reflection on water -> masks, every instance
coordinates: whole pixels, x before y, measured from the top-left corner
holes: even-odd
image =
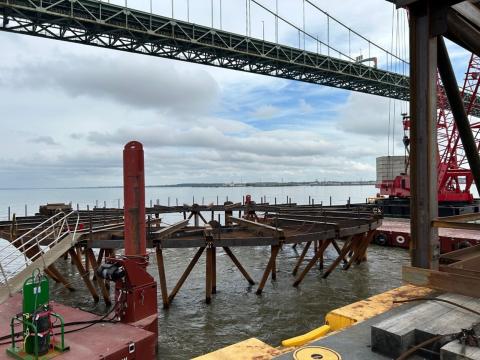
[[[164,310],[159,305],[159,359],[187,359],[251,337],[256,337],[274,346],[279,345],[282,339],[304,333],[321,325],[328,311],[401,285],[401,266],[408,261],[408,253],[404,250],[371,245],[368,252],[368,262],[353,267],[348,271],[337,269],[326,279],[321,279],[321,271],[312,269],[298,289],[292,286],[293,278],[290,273],[295,264],[297,252],[288,245],[278,255],[278,273],[276,283],[269,280],[261,296],[254,295],[256,287],[250,287],[246,281],[222,250],[218,250],[217,261],[217,292],[210,305],[205,305],[205,261],[203,256],[174,300],[169,310]],[[52,298],[70,305],[97,312],[105,311],[103,303],[94,305],[89,294],[77,275],[78,289],[73,295],[59,285],[52,284]],[[235,248],[234,252],[253,278],[258,282],[268,261],[269,247]],[[170,291],[193,255],[195,250],[168,249],[164,251],[166,262],[168,286]],[[62,272],[72,277],[76,269],[67,262],[60,260],[58,265]],[[158,280],[155,258],[152,253],[149,272]],[[326,266],[336,254],[331,247],[327,252]],[[297,251],[301,252],[302,247],[298,246]],[[158,297],[160,304],[161,300],[159,292]]]

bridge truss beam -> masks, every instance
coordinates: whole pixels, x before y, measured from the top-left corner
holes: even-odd
[[[89,0],[0,0],[0,30],[125,51],[232,69],[366,93],[402,100],[409,100],[409,78],[405,76],[344,60],[219,30],[102,2]]]

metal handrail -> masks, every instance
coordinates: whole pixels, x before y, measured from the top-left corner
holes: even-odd
[[[60,212],[54,215],[26,233],[0,249],[1,252],[13,244],[14,248],[0,259],[0,272],[4,280],[0,285],[7,285],[10,291],[9,279],[13,277],[24,268],[29,266],[34,261],[40,257],[43,259],[44,255],[66,236],[73,233],[72,240],[72,245],[74,245],[80,218],[78,211],[72,211],[68,213]],[[36,246],[39,248],[42,241],[52,236],[55,238],[45,246],[47,249],[43,249],[31,259],[26,255],[28,251]],[[13,269],[8,269],[9,277],[5,267],[18,260],[24,256],[24,262]],[[14,246],[20,241],[34,231],[43,228],[40,232],[36,234],[24,243],[20,243],[19,247]],[[75,227],[71,230],[68,220],[74,213],[76,216]],[[50,223],[48,226],[44,227],[49,221]],[[16,253],[18,254],[12,257]]]
[[[0,252],[1,252],[7,248],[12,244],[12,245],[18,241],[22,240],[25,237],[36,230],[43,227],[45,224],[49,222],[55,218],[61,216],[59,215],[65,214],[62,212],[60,212],[47,219],[35,227],[31,229],[14,240],[7,245],[1,248],[0,247]]]
[[[64,223],[66,218],[77,211],[73,211],[65,215],[62,211],[56,214],[30,230],[14,240],[7,245],[0,249],[0,254],[4,250],[10,247],[11,251],[1,258],[0,259],[0,263],[12,254],[14,254],[16,251],[9,246],[12,245],[17,249],[18,241],[23,249],[25,246],[35,240],[41,235],[47,231],[51,229],[54,231],[56,225],[63,222]],[[39,228],[43,228],[43,230],[38,233],[27,241],[25,242],[20,242],[26,236]],[[45,228],[42,227],[50,221],[63,214],[64,216],[57,220]],[[63,223],[62,225],[60,228],[63,228]],[[47,237],[43,237],[42,240],[46,238]],[[51,235],[50,232],[47,236]],[[77,226],[78,224],[78,218],[77,220]]]

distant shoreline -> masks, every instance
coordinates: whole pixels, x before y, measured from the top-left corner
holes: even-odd
[[[377,181],[373,181],[325,181],[303,182],[258,182],[236,183],[187,183],[164,185],[146,185],[146,188],[222,188],[245,187],[283,187],[306,186],[368,186],[375,185]],[[0,191],[11,190],[53,190],[76,189],[106,189],[123,188],[123,186],[118,185],[114,186],[90,186],[68,187],[22,187],[0,188]]]

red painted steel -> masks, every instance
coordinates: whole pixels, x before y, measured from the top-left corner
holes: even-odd
[[[474,198],[470,191],[473,181],[473,177],[466,160],[465,152],[463,148],[452,112],[449,110],[447,97],[439,76],[437,76],[437,94],[438,112],[437,116],[438,168],[438,202],[473,202]],[[472,54],[466,74],[461,95],[470,95],[470,101],[464,105],[468,116],[473,109],[478,109],[480,104],[476,102],[480,84],[480,57]],[[410,180],[406,170],[406,174],[396,176],[395,179],[385,180],[377,185],[381,195],[403,198],[410,196]],[[471,126],[477,144],[477,148],[480,152],[480,122],[472,121]],[[410,118],[404,117],[403,122],[405,132],[410,130]],[[405,137],[408,146],[409,139],[407,135]]]
[[[156,353],[157,335],[153,332],[137,327],[133,324],[126,324],[117,322],[96,324],[81,330],[65,334],[65,342],[71,349],[57,358],[64,360],[88,360],[93,359],[116,360],[153,360],[157,358]],[[0,304],[0,336],[10,335],[10,318],[22,310],[22,297],[20,293]],[[66,323],[81,321],[91,321],[100,320],[100,316],[61,304],[52,301],[51,304],[55,312],[62,315]],[[0,360],[9,359],[5,350],[11,343],[1,342],[5,345],[0,345]],[[86,326],[82,325],[70,326],[65,330],[75,330]],[[57,336],[56,341],[60,341]]]
[[[147,256],[146,245],[145,208],[145,192],[144,169],[144,153],[142,143],[135,141],[126,144],[123,152],[124,182],[124,207],[125,229],[125,256]]]
[[[157,285],[154,279],[146,270],[146,260],[143,265],[138,259],[124,258],[122,259],[109,259],[107,260],[123,267],[126,274],[125,278],[116,282],[116,290],[115,292],[118,305],[116,311],[122,322],[131,324],[133,323],[142,322],[144,328],[156,333],[158,332],[157,327]],[[142,321],[148,317],[149,321]]]
[[[144,155],[142,143],[133,141],[125,145],[123,154],[124,180],[125,256],[119,259],[107,259],[108,262],[117,264],[125,269],[125,278],[116,282],[116,297],[118,304],[116,311],[122,322],[145,328],[157,334],[158,330],[157,303],[157,284],[151,275],[147,273],[148,258],[146,247],[145,202]]]

